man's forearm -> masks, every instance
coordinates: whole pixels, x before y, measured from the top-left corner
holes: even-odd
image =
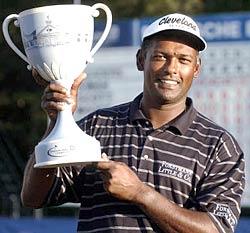
[[[46,198],[49,191],[53,184],[56,174],[56,168],[46,169],[44,169],[34,168],[35,161],[35,157],[33,153],[30,158],[26,166],[24,173],[23,184],[21,194],[21,199],[24,206],[35,208],[40,208],[44,202],[45,198]]]
[[[206,233],[219,233],[212,221],[209,217],[205,212],[194,211],[183,208],[171,202],[159,193],[148,186],[143,184],[140,194],[136,198],[135,203],[161,228],[164,232],[171,233]]]

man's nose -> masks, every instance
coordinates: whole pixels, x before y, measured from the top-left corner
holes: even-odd
[[[165,71],[171,74],[172,73],[177,73],[178,69],[178,59],[174,57],[172,57],[168,59],[164,67]]]

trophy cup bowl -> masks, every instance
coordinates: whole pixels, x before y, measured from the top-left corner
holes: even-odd
[[[36,69],[42,78],[49,82],[60,82],[69,92],[75,78],[79,76],[84,70],[87,64],[93,61],[93,56],[101,46],[105,40],[111,28],[112,22],[112,15],[110,9],[105,5],[101,3],[97,3],[92,6],[71,4],[67,5],[54,5],[35,8],[23,11],[19,14],[12,14],[6,17],[2,26],[4,36],[8,44],[22,59],[28,63],[28,69]],[[69,165],[76,165],[86,163],[96,162],[101,160],[101,149],[99,141],[83,132],[77,125],[72,115],[70,104],[65,104],[64,110],[59,112],[53,129],[48,136],[38,143],[35,148],[35,153],[36,163],[33,167],[42,168],[57,167]],[[106,14],[106,25],[100,38],[93,48],[94,20],[99,14],[98,9],[102,9]],[[8,30],[9,24],[13,21],[20,30],[25,54],[21,52],[11,40]]]

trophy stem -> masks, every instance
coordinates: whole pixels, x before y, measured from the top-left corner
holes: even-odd
[[[71,110],[71,105],[67,104],[64,110],[59,112],[57,118],[56,123],[53,129],[47,137],[43,140],[35,147],[35,151],[36,161],[35,167],[42,168],[56,167],[70,165],[77,165],[87,163],[101,161],[101,150],[100,143],[95,138],[88,135],[81,130],[75,122]]]
[[[76,124],[72,115],[71,109],[71,105],[67,104],[65,104],[65,109],[59,112],[58,113],[55,125],[53,129],[50,133],[50,134],[44,139],[49,140],[56,138],[60,139],[61,138],[69,137],[69,134],[72,129],[72,126],[74,126],[74,130],[78,129],[77,130],[81,131],[81,130]]]

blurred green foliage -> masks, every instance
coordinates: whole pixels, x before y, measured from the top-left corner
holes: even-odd
[[[2,32],[0,32],[0,110],[0,129],[6,132],[11,136],[25,160],[36,143],[42,135],[46,127],[46,116],[40,108],[40,99],[42,94],[42,90],[34,81],[30,72],[26,69],[26,65],[8,46],[3,37]],[[157,16],[172,12],[182,12],[190,15],[207,13],[241,11],[250,11],[250,0],[218,0],[214,1],[202,0],[147,0],[108,0],[104,1],[94,0],[83,0],[82,4],[92,5],[98,2],[102,2],[108,5],[111,9],[113,13],[114,19],[123,18]],[[60,0],[55,1],[41,0],[37,1],[31,0],[0,0],[0,21],[2,22],[6,16],[12,13],[18,13],[26,9],[47,5],[58,4],[71,4],[73,1]],[[19,34],[19,30],[12,25],[10,28],[12,38],[19,47],[22,48],[21,40]]]

